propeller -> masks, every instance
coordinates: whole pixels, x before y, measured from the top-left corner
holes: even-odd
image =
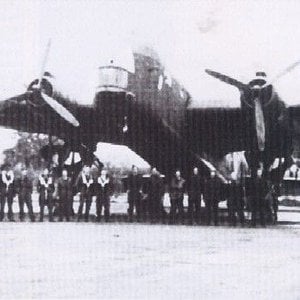
[[[50,97],[46,94],[42,92],[41,91],[41,95],[44,101],[63,118],[74,126],[77,127],[79,126],[79,122],[78,121],[74,116],[73,114],[68,111],[65,107],[52,98]]]
[[[210,75],[228,84],[232,85],[236,87],[241,91],[245,91],[250,89],[249,85],[247,84],[245,84],[237,80],[226,75],[222,74],[218,72],[207,69],[205,69],[205,72]],[[252,105],[248,103],[244,97],[241,97],[241,99],[247,106],[252,107]]]
[[[42,62],[41,71],[39,79],[37,85],[37,89],[40,89],[41,87],[42,80],[45,74],[45,70],[47,61],[49,55],[51,44],[51,40],[50,38],[47,44],[45,53],[44,58]]]
[[[43,85],[42,85],[44,78],[45,74],[45,70],[46,64],[50,49],[51,44],[51,40],[49,40],[46,50],[41,69],[40,78],[32,82],[25,93],[9,98],[8,101],[20,102],[25,101],[30,101],[30,98],[41,100],[39,98],[43,99],[45,103],[49,105],[55,112],[68,122],[75,127],[77,127],[81,124],[79,122],[71,112],[61,104],[53,98],[46,94],[43,90]],[[35,105],[33,100],[32,104]]]
[[[236,87],[240,90],[245,91],[245,90],[250,88],[248,84],[245,84],[239,81],[228,76],[215,71],[213,71],[209,69],[205,69],[205,72],[210,75],[228,84],[232,85]],[[279,73],[268,83],[263,87],[262,88],[273,85],[275,82],[290,72],[298,66],[300,65],[300,60],[298,60],[290,65]],[[275,98],[274,98],[272,94],[269,101],[263,106],[267,106],[273,102]],[[243,97],[241,98],[244,103],[250,107],[252,107]]]
[[[41,70],[40,77],[38,81],[36,89],[40,91],[40,94],[43,100],[59,115],[75,127],[79,127],[79,123],[78,121],[71,112],[70,112],[62,105],[54,99],[46,94],[42,91],[42,81],[45,74],[45,69],[50,49],[51,45],[51,40],[49,40],[46,49],[45,55],[42,64]]]
[[[210,75],[228,84],[234,85],[235,86],[240,89],[243,89],[248,88],[248,85],[241,82],[228,76],[215,71],[213,71],[209,69],[205,69],[205,72]],[[280,72],[273,78],[269,81],[268,85],[271,85],[275,83],[275,82],[289,73],[294,69],[300,65],[300,60],[298,60],[287,67]]]
[[[209,69],[205,69],[205,72],[210,75],[226,83],[234,86],[241,90],[249,89],[249,87],[248,85],[241,82],[235,79],[228,76],[215,71],[213,71]]]
[[[271,80],[271,84],[272,84],[290,72],[299,65],[300,65],[300,60],[299,60],[294,63],[290,65],[278,74]]]

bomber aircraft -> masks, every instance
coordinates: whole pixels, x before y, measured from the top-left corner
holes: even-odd
[[[64,160],[71,151],[79,153],[84,163],[90,164],[95,161],[94,152],[98,143],[103,142],[126,145],[168,177],[178,168],[187,178],[194,166],[198,166],[206,177],[212,162],[219,161],[226,153],[237,151],[245,151],[251,153],[251,165],[256,167],[257,163],[253,157],[258,157],[268,166],[275,157],[290,157],[293,141],[299,138],[299,129],[300,107],[286,108],[283,102],[274,94],[272,86],[264,83],[260,86],[253,82],[245,84],[216,72],[208,71],[208,73],[238,87],[242,93],[240,108],[213,108],[201,107],[195,108],[191,107],[192,100],[188,92],[177,81],[170,77],[157,56],[150,51],[129,53],[126,62],[112,58],[98,66],[98,85],[90,105],[82,105],[70,100],[55,88],[51,82],[52,73],[43,66],[40,78],[31,82],[24,93],[0,102],[0,125],[21,131],[47,134],[64,140],[65,144],[60,149]],[[51,138],[50,143],[43,153],[51,153],[56,146],[51,145]]]

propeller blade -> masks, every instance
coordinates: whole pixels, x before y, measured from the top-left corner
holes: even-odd
[[[300,64],[300,60],[290,65],[278,74],[271,80],[271,84],[272,84],[282,77],[284,76],[290,72]]]
[[[226,83],[234,86],[241,90],[247,89],[249,88],[248,85],[241,82],[226,75],[207,69],[205,69],[205,72],[210,75]]]
[[[62,105],[55,100],[44,93],[41,93],[41,95],[45,102],[53,109],[63,118],[74,126],[78,128],[79,124],[78,120],[74,117],[72,113],[71,113]]]
[[[21,102],[25,100],[27,100],[28,96],[28,92],[24,92],[26,93],[22,93],[22,94],[11,97],[8,99],[6,100],[8,101]]]
[[[50,41],[48,41],[45,53],[44,58],[42,62],[40,77],[39,76],[38,84],[37,88],[39,89],[41,86],[41,84],[45,71],[47,60],[50,50],[51,44],[51,39],[48,40]]]

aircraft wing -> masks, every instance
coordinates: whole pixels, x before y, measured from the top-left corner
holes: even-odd
[[[62,139],[70,145],[75,152],[79,145],[94,146],[99,142],[106,142],[120,144],[123,138],[122,127],[124,124],[123,116],[119,118],[115,115],[119,112],[118,107],[113,107],[110,111],[105,104],[100,107],[81,105],[64,97],[58,93],[54,93],[51,101],[55,102],[55,107],[50,106],[45,100],[36,97],[31,98],[26,93],[10,98],[0,102],[0,126],[13,129],[20,131],[32,133],[41,133],[55,136]],[[68,122],[68,118],[61,117],[62,113],[63,115],[65,110],[78,121],[79,125],[75,127],[73,122]]]
[[[29,98],[28,93],[26,93],[4,100],[0,102],[0,126],[15,129],[21,131],[33,133],[41,133],[54,135],[61,138],[66,138],[70,132],[74,132],[75,127],[63,118],[50,106],[42,99],[35,98],[34,100]],[[59,95],[55,95],[54,97],[56,101],[76,117],[80,117],[79,112],[80,106],[74,102],[64,98]]]
[[[204,153],[213,158],[219,158],[230,152],[243,151],[249,149],[251,143],[247,129],[245,129],[243,125],[244,117],[240,108],[189,108],[187,114],[188,141],[190,141],[192,149],[198,153]],[[290,125],[292,126],[293,144],[296,151],[300,151],[300,105],[288,107],[290,119]]]
[[[187,121],[188,139],[191,143],[191,147],[196,153],[206,154],[211,157],[219,158],[230,152],[245,150],[247,143],[243,126],[242,114],[240,108],[190,108],[187,112]]]

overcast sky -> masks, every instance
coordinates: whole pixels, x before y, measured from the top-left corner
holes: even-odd
[[[39,73],[40,64],[48,38],[52,38],[52,47],[47,67],[56,75],[57,85],[82,102],[87,103],[92,102],[95,90],[94,79],[101,56],[113,47],[122,50],[125,44],[135,48],[143,45],[151,45],[159,54],[171,74],[181,82],[193,96],[196,105],[238,105],[238,93],[234,88],[217,81],[204,73],[204,68],[211,68],[233,76],[244,81],[249,81],[256,70],[265,70],[271,78],[288,65],[300,59],[300,1],[144,1],[87,1],[1,1],[0,20],[0,57],[1,93],[2,98],[24,88],[34,75]],[[300,68],[298,68],[275,85],[285,100],[292,104],[298,102]]]
[[[238,93],[234,88],[212,78],[204,73],[204,68],[210,68],[232,76],[245,82],[249,81],[256,70],[265,70],[271,78],[290,64],[300,59],[300,1],[145,1],[9,1],[0,2],[0,76],[1,80],[0,93],[1,99],[24,91],[25,87],[34,77],[38,76],[42,58],[48,38],[52,38],[52,46],[47,67],[56,77],[57,86],[78,101],[84,103],[91,103],[95,92],[97,69],[102,56],[113,48],[121,50],[129,46],[134,49],[144,45],[152,46],[158,53],[169,72],[184,85],[193,97],[195,106],[237,106],[239,102]],[[290,104],[300,103],[300,66],[274,85],[284,100]]]

